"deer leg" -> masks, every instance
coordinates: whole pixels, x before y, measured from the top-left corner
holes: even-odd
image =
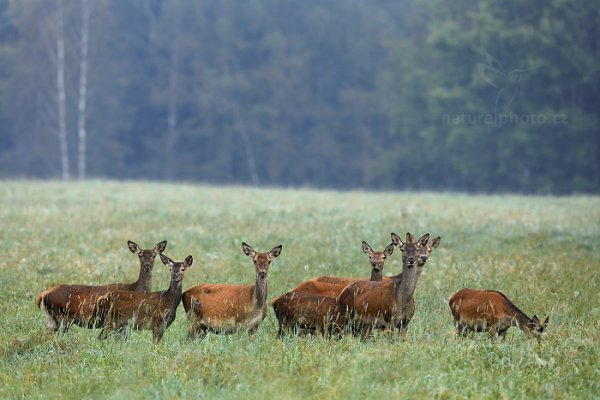
[[[399,334],[400,338],[404,340],[406,337],[407,332],[408,328],[408,324],[402,324],[402,325],[399,329]]]
[[[153,336],[155,340],[156,343],[160,342],[164,334],[164,330],[166,330],[162,327],[158,327],[160,328],[153,330]]]
[[[98,337],[98,340],[103,340],[107,338],[110,332],[110,330],[108,327],[104,327],[101,331]]]

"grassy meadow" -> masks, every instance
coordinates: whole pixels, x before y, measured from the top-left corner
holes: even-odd
[[[0,341],[0,398],[115,399],[214,398],[241,399],[286,398],[295,399],[354,398],[599,398],[600,386],[600,197],[469,196],[460,194],[343,192],[212,187],[178,184],[96,182],[74,183],[5,181],[0,183],[0,271],[2,275]],[[272,308],[253,339],[242,333],[228,336],[210,335],[203,340],[189,341],[183,306],[160,344],[154,344],[150,332],[131,333],[128,340],[96,341],[99,332],[73,327],[66,334],[46,335],[44,314],[33,303],[39,292],[57,283],[93,284],[134,281],[138,275],[139,259],[128,251],[126,240],[130,239],[147,249],[164,239],[169,240],[165,253],[178,262],[191,253],[195,264],[185,273],[184,289],[200,283],[254,283],[252,260],[242,254],[242,240],[262,252],[282,243],[283,251],[269,269],[269,295],[271,299],[313,276],[326,275],[369,277],[370,266],[360,247],[363,239],[380,251],[389,243],[392,230],[402,236],[409,230],[417,237],[427,232],[442,236],[441,246],[433,252],[415,291],[417,310],[405,341],[391,340],[379,335],[364,341],[347,336],[336,340],[291,335],[277,340],[277,323]],[[493,342],[484,333],[456,341],[447,299],[462,287],[501,290],[528,315],[551,316],[547,336],[540,345],[512,327],[505,342]],[[168,287],[168,270],[157,258],[154,271],[154,290]],[[395,275],[402,267],[398,249],[386,262],[385,272]]]

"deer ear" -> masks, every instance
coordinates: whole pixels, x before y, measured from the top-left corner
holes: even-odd
[[[254,249],[249,245],[244,242],[242,242],[242,246],[244,254],[250,257],[253,257],[255,254],[256,253]]]
[[[187,268],[191,267],[191,266],[193,262],[193,258],[190,254],[184,261],[184,263],[186,267]]]
[[[437,236],[439,237],[434,238],[431,245],[432,248],[437,248],[439,245],[441,241],[441,237]]]
[[[397,234],[393,233],[391,233],[391,239],[393,244],[401,248],[405,245],[404,244],[402,240]]]
[[[157,244],[153,250],[154,254],[158,254],[163,252],[166,248],[167,244],[167,241],[166,240]]]
[[[544,325],[547,325],[549,322],[549,316],[547,316],[544,321]]]
[[[407,232],[406,237],[406,242],[409,243],[414,243],[415,239],[414,241],[414,236],[409,232]]]
[[[141,252],[141,248],[134,242],[130,241],[127,242],[129,248],[131,252],[135,254],[139,254]]]
[[[539,324],[539,320],[537,316],[538,315],[534,315],[532,318],[532,322],[537,325]]]
[[[388,256],[392,255],[394,248],[394,244],[392,243],[385,248],[384,253],[387,257]]]
[[[273,257],[274,258],[279,256],[282,250],[282,245],[280,245],[275,247],[270,251],[271,257]]]
[[[362,241],[362,249],[364,253],[370,256],[373,252],[373,251],[370,245],[364,241]]]
[[[172,266],[171,265],[173,264],[173,260],[172,260],[167,256],[161,253],[159,253],[160,258],[164,265]]]
[[[429,240],[430,235],[431,234],[427,233],[422,236],[422,237],[418,239],[418,243],[423,246],[427,244]]]

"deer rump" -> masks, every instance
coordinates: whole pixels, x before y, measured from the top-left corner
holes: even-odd
[[[266,315],[266,304],[262,308],[262,315],[256,315],[254,307],[254,285],[201,284],[184,292],[182,301],[189,320],[204,329],[217,333],[230,333],[244,329],[251,320],[259,317],[262,322]]]
[[[97,299],[101,296],[111,291],[120,290],[129,290],[130,285],[124,284],[113,284],[109,285],[96,286],[86,285],[57,285],[41,293],[36,300],[36,304],[39,308],[43,308],[53,319],[59,319],[63,324],[68,325],[74,324],[78,326],[91,329],[97,327],[101,324],[97,309]]]

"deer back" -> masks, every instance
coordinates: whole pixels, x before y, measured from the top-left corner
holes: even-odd
[[[329,283],[322,282],[309,280],[309,281],[304,282],[299,285],[291,290],[290,292],[315,294],[315,295],[331,297],[336,298],[342,291],[347,285],[344,283],[339,284]]]
[[[207,321],[213,321],[218,325],[220,320],[221,322],[230,321],[240,322],[250,317],[253,311],[254,291],[254,285],[201,284],[184,291],[183,297],[183,303],[186,313],[192,312],[198,318]]]
[[[396,309],[395,298],[396,283],[392,282],[357,281],[343,289],[338,299],[341,314],[360,320],[366,323],[370,323],[376,320],[382,319],[387,321],[391,319]]]
[[[138,292],[120,291],[112,291],[98,297],[97,301],[98,313],[102,324],[116,328],[131,322],[135,328],[153,329],[154,327],[163,322],[163,317],[170,306],[170,302],[162,292],[140,293]]]
[[[307,293],[288,292],[276,299],[273,303],[273,307],[277,318],[281,327],[288,328],[295,326],[302,329],[313,330],[324,333],[323,329],[328,325],[336,324],[338,320],[337,303],[335,298]]]
[[[45,309],[50,315],[59,315],[63,322],[70,323],[74,323],[80,326],[89,327],[93,325],[96,318],[96,301],[98,297],[112,290],[131,290],[133,284],[114,284],[94,286],[88,285],[63,285],[55,286],[42,292],[36,299],[37,307]]]
[[[494,291],[485,291],[466,288],[457,292],[450,298],[449,303],[453,316],[455,320],[470,324],[475,325],[479,322],[484,322],[489,325],[495,324],[500,320],[504,318],[515,318],[518,309],[514,305],[505,295],[500,292]]]

